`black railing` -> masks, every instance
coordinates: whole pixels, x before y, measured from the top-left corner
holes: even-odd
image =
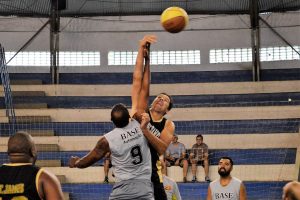
[[[5,57],[5,53],[4,49],[0,44],[0,65],[1,79],[4,92],[4,96],[6,111],[6,117],[8,117],[9,121],[9,133],[14,135],[15,131],[16,119],[14,110],[12,97],[12,93],[10,85],[10,80],[7,66]]]

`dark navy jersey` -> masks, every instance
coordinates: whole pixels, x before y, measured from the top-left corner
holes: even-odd
[[[37,185],[39,176],[42,171],[40,168],[30,163],[19,163],[17,164],[5,164],[0,167],[0,200],[9,200],[13,199],[20,200],[39,200],[41,199],[38,193]]]

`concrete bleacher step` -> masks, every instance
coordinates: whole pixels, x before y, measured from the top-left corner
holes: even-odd
[[[61,160],[37,160],[36,163],[37,166],[42,167],[61,167]]]
[[[51,122],[51,117],[49,116],[16,116],[16,122],[19,123],[47,123]]]
[[[25,130],[26,132],[30,134],[30,135],[34,137],[43,136],[55,136],[54,130]]]
[[[64,199],[65,200],[69,200],[70,199],[69,194],[70,193],[64,192],[63,191]]]
[[[19,96],[25,97],[26,96],[46,96],[46,95],[45,91],[12,91],[12,96],[16,97]]]
[[[56,176],[61,184],[63,184],[67,183],[66,178],[66,176],[64,175],[56,175]],[[68,192],[63,192],[64,200],[69,200],[70,199],[69,194]]]
[[[14,106],[14,108],[19,109],[37,109],[44,108],[48,108],[48,104],[46,103],[15,103]]]
[[[55,151],[59,151],[59,145],[55,144],[36,144],[37,151],[40,152],[44,152]]]
[[[38,79],[33,79],[29,80],[12,80],[10,81],[11,85],[42,85],[43,83],[43,81]]]
[[[64,175],[56,175],[61,184],[67,183],[66,178],[66,176]]]

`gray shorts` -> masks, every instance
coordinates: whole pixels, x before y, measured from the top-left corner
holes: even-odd
[[[113,187],[112,193],[110,195],[109,200],[154,200],[152,184],[150,180],[140,180],[134,179],[136,180],[129,180],[123,181],[116,183]]]

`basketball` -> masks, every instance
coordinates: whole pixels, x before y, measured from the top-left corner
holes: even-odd
[[[177,33],[183,30],[186,26],[188,24],[189,18],[185,10],[179,7],[170,7],[166,9],[165,9],[161,15],[161,20],[160,18],[161,24],[165,30],[171,33]]]

